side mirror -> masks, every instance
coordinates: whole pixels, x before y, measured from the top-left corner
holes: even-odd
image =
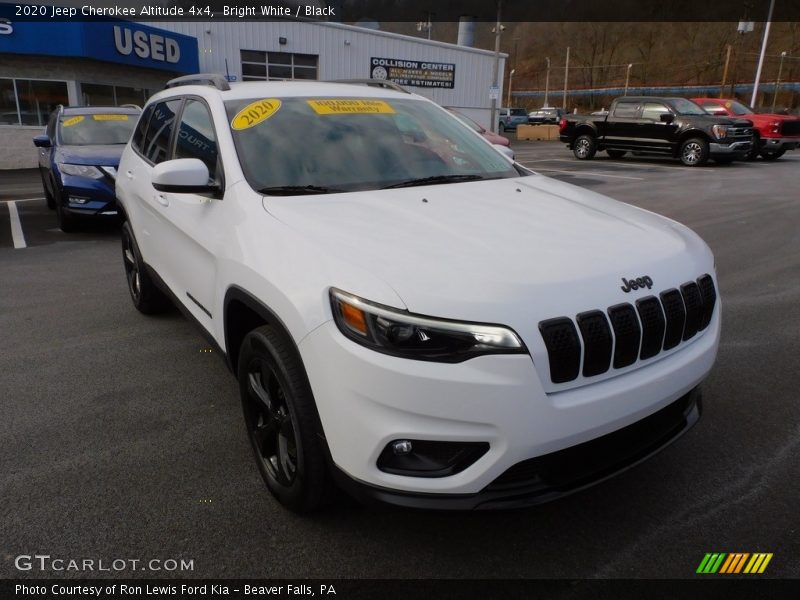
[[[176,159],[163,162],[154,167],[152,175],[152,185],[156,190],[170,193],[219,194],[220,189],[217,184],[209,181],[210,177],[208,167],[200,160],[196,158],[188,158],[184,159]]]
[[[671,124],[674,120],[674,115],[671,113],[661,113],[660,116],[660,121],[664,123]]]
[[[33,142],[36,147],[47,148],[51,147],[51,143],[49,137],[46,135],[38,135],[33,138]]]
[[[508,158],[513,162],[515,161],[515,154],[510,147],[498,144],[493,144],[494,147]]]

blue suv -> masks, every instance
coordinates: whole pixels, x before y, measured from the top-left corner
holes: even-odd
[[[82,217],[96,217],[117,216],[115,185],[117,170],[122,152],[131,136],[141,111],[138,107],[128,105],[121,107],[58,107],[50,116],[45,134],[34,137],[33,142],[39,150],[39,167],[48,207],[56,211],[59,226],[63,232],[75,231]]]

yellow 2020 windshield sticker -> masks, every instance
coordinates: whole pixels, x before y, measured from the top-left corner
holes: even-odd
[[[125,121],[129,120],[129,115],[125,114],[95,114],[91,117],[97,121]]]
[[[235,130],[244,130],[255,126],[261,123],[276,113],[281,105],[281,101],[277,99],[262,99],[247,105],[239,111],[231,121],[231,127]]]
[[[62,127],[67,127],[75,125],[83,121],[86,117],[79,115],[67,119],[62,122]]]
[[[314,111],[319,115],[356,114],[394,114],[395,110],[391,105],[384,101],[380,100],[343,98],[345,99],[330,99],[308,100],[307,102]]]

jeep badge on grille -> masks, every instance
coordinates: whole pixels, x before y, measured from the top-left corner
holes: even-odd
[[[631,290],[635,290],[646,287],[651,290],[653,282],[650,277],[646,275],[635,279],[627,280],[625,277],[621,278],[624,286],[621,286],[622,291],[626,293],[630,292]]]

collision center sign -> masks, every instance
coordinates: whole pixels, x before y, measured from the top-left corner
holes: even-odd
[[[450,89],[454,88],[455,64],[411,60],[371,57],[370,74],[371,78],[391,81],[400,85],[431,88],[446,88]]]

